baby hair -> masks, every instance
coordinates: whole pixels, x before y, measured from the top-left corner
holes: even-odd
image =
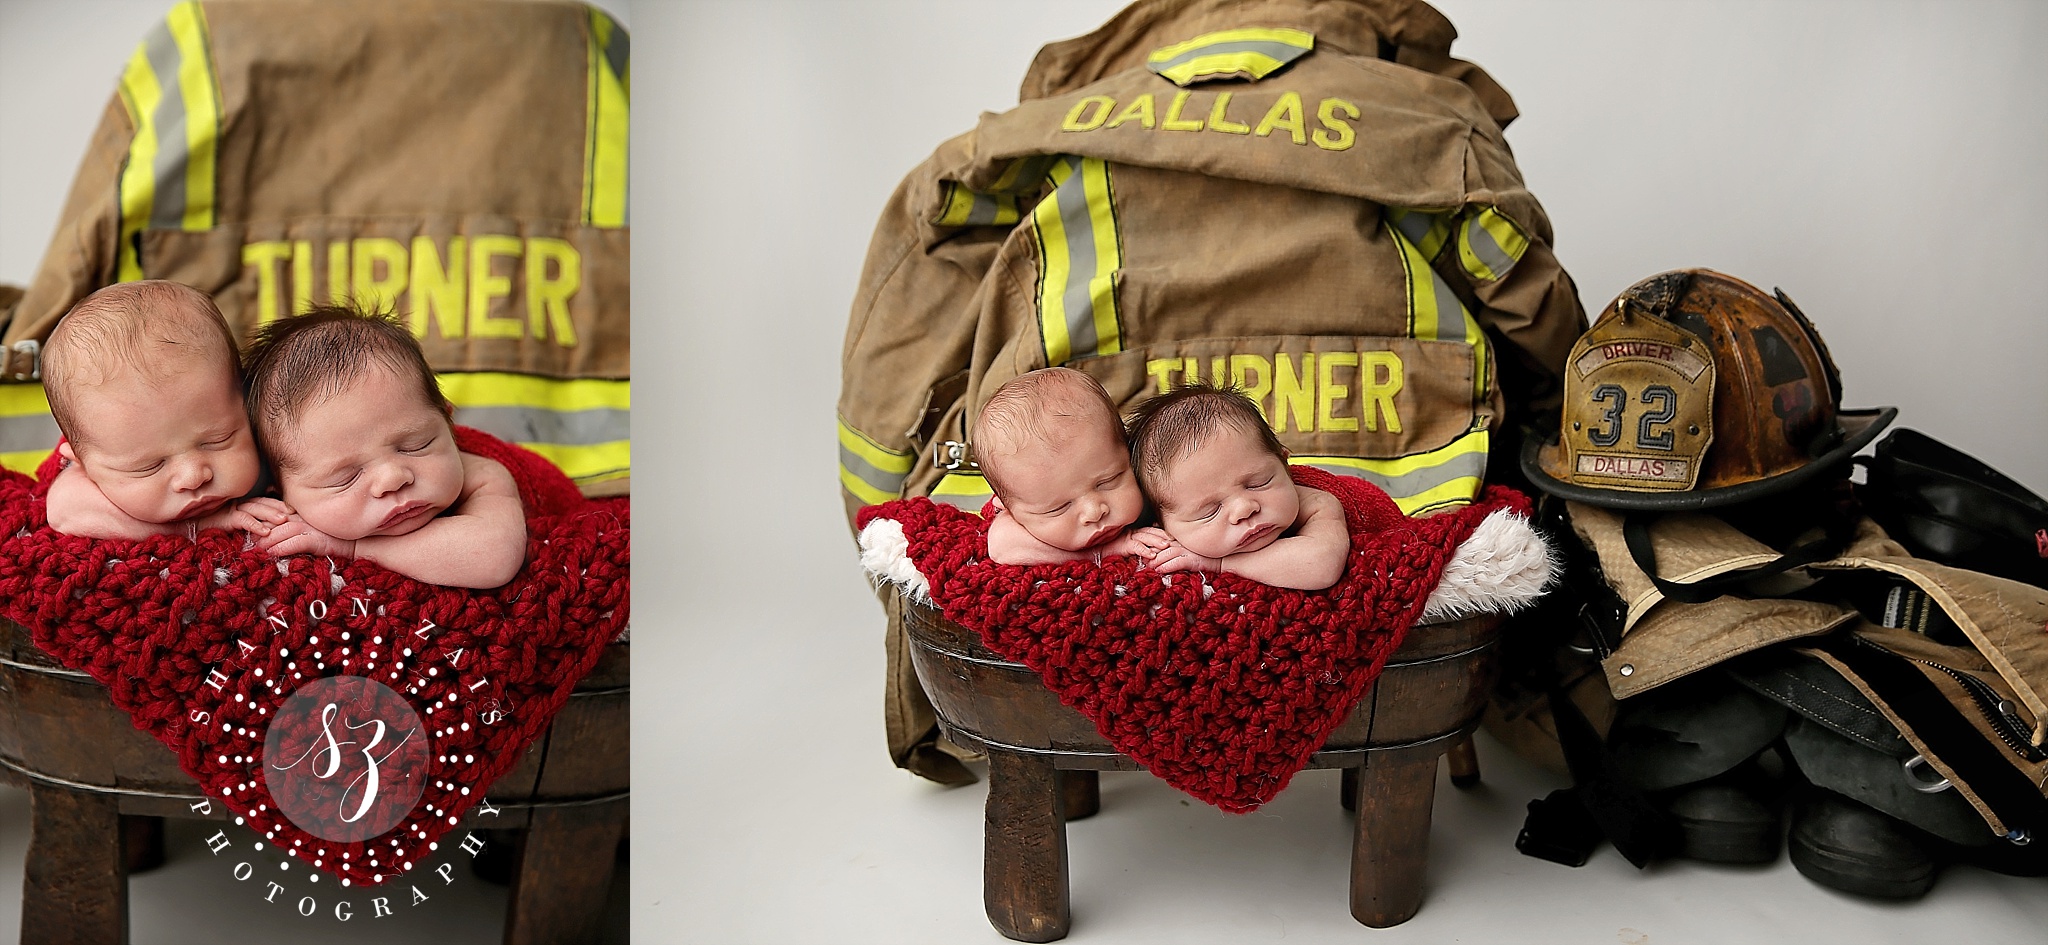
[[[272,321],[258,331],[244,359],[248,380],[248,407],[260,443],[274,463],[291,465],[289,454],[280,450],[280,434],[288,431],[305,408],[344,391],[370,367],[381,367],[416,384],[424,402],[441,411],[449,408],[413,334],[389,313],[368,312],[348,304],[318,306],[300,315]]]
[[[1285,462],[1288,454],[1261,413],[1256,403],[1239,389],[1196,382],[1183,385],[1140,404],[1131,415],[1129,430],[1133,467],[1148,494],[1158,495],[1158,486],[1171,464],[1195,451],[1219,429],[1231,429],[1255,437],[1268,452]]]
[[[1121,446],[1124,432],[1114,403],[1097,380],[1078,370],[1057,367],[1030,371],[1003,384],[983,407],[974,431],[975,455],[982,473],[998,496],[1005,493],[997,472],[1002,458],[1029,443],[1055,442],[1067,438],[1076,423],[1098,421],[1107,424]]]
[[[82,434],[73,421],[77,386],[102,384],[119,368],[131,369],[154,382],[163,382],[209,362],[225,369],[232,384],[241,381],[235,336],[210,296],[183,284],[161,280],[143,280],[106,286],[78,302],[56,325],[42,349],[41,369],[47,398],[61,432],[78,448]]]

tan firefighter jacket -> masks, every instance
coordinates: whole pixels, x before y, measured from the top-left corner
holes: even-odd
[[[1837,557],[1805,566],[1810,573],[1872,571],[1900,579],[1919,589],[1955,623],[1968,645],[1945,645],[1911,630],[1878,626],[1848,604],[1792,598],[1723,596],[1697,605],[1668,600],[1655,588],[1626,547],[1621,512],[1572,501],[1568,506],[1574,533],[1597,555],[1602,573],[1625,607],[1620,645],[1602,663],[1613,696],[1624,700],[1744,653],[1785,642],[1810,643],[1841,628],[1911,662],[1929,693],[1952,705],[1998,760],[1988,767],[2006,766],[2038,795],[2048,791],[2048,589],[1912,557],[1868,518],[1860,519],[1852,543]],[[1665,580],[1691,582],[1775,561],[1779,553],[1711,514],[1659,514],[1649,528],[1657,569]],[[1808,651],[1833,666],[1868,696],[1938,772],[1953,782],[1998,834],[2008,827],[1982,793],[1983,770],[1958,769],[1957,752],[1972,746],[1934,741],[1897,710],[1896,701],[1830,652]]]
[[[599,9],[578,3],[471,0],[208,0],[180,3],[136,46],[75,177],[56,235],[24,297],[0,312],[8,358],[0,381],[0,464],[30,471],[58,438],[35,377],[36,346],[77,299],[106,284],[144,278],[175,279],[212,294],[238,334],[320,303],[349,298],[395,311],[410,324],[457,409],[455,420],[541,451],[593,495],[624,492],[629,475],[627,141],[629,78],[627,34]]]
[[[1044,47],[1024,80],[1022,104],[945,143],[900,185],[879,220],[850,318],[839,412],[840,478],[848,512],[903,495],[926,495],[977,510],[990,493],[971,465],[972,419],[994,389],[1021,373],[1055,364],[1090,372],[1126,408],[1187,379],[1234,383],[1255,399],[1296,461],[1373,480],[1412,513],[1469,501],[1486,477],[1488,453],[1507,413],[1556,409],[1559,367],[1586,322],[1569,279],[1550,253],[1550,221],[1522,182],[1500,128],[1516,114],[1507,95],[1477,68],[1447,56],[1454,30],[1434,9],[1414,0],[1350,0],[1346,2],[1138,2],[1091,35]],[[896,759],[923,771],[914,753],[933,727],[891,611],[889,732]]]

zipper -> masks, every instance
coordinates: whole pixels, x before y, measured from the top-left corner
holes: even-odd
[[[2007,707],[2009,703],[1989,684],[1969,674],[1933,661],[1903,656],[1870,641],[1856,638],[1858,643],[1918,664],[1934,668],[1954,679],[1971,695],[1981,715],[2011,752],[2030,762],[2048,761],[2048,755],[2031,744],[2025,727]]]

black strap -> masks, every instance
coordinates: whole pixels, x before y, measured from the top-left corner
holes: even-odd
[[[1553,688],[1548,696],[1560,744],[1575,786],[1575,793],[1596,826],[1625,858],[1640,870],[1654,858],[1668,854],[1677,847],[1678,828],[1671,815],[1652,804],[1644,794],[1616,775],[1605,746],[1595,729],[1561,688]]]
[[[2010,826],[2037,830],[2048,825],[2048,798],[1981,733],[1946,695],[1910,661],[1878,645],[1852,637],[1830,638],[1820,647],[1851,670],[1950,768]]]
[[[1779,574],[1794,568],[1833,558],[1847,545],[1850,532],[1838,515],[1831,517],[1822,536],[1784,552],[1776,561],[1691,582],[1668,581],[1658,574],[1647,514],[1631,511],[1625,513],[1623,527],[1625,542],[1636,564],[1666,599],[1691,604],[1703,603],[1737,591],[1748,581]]]

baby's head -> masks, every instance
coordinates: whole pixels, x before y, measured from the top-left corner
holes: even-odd
[[[410,331],[389,317],[333,305],[269,323],[259,331],[248,352],[249,408],[260,441],[275,470],[284,499],[310,526],[340,540],[407,534],[458,502],[465,475],[449,420],[450,408]]]
[[[1281,537],[1296,522],[1300,500],[1287,470],[1288,455],[1252,400],[1238,390],[1192,383],[1140,404],[1135,412],[1130,430],[1132,459],[1139,481],[1159,510],[1162,528],[1191,552],[1213,558],[1259,550]]]
[[[1087,374],[1067,368],[1048,368],[1024,374],[1003,385],[984,406],[974,432],[975,459],[1002,506],[1033,538],[1065,551],[1080,551],[1114,539],[1142,513],[1144,501],[1132,473],[1121,424],[1114,406],[1099,383]]]
[[[110,502],[133,519],[158,524],[198,518],[246,495],[256,483],[261,465],[245,413],[235,339],[210,297],[183,284],[153,280],[108,285],[79,302],[59,321],[42,349],[43,382],[53,415],[67,441],[63,449]]]

